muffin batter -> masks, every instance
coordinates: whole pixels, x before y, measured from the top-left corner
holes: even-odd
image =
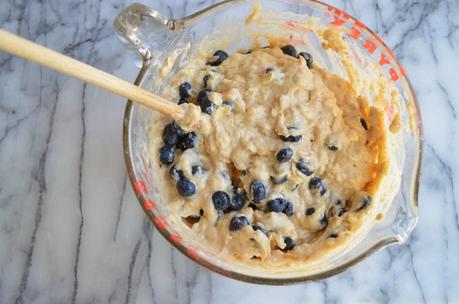
[[[188,226],[194,236],[203,245],[218,253],[251,263],[261,263],[265,265],[279,265],[295,261],[306,261],[342,244],[361,226],[364,218],[372,206],[372,197],[387,166],[383,114],[361,97],[357,97],[349,82],[314,65],[312,56],[304,51],[300,53],[292,45],[272,46],[229,55],[221,50],[206,58],[193,61],[174,78],[166,95],[175,96],[188,114],[178,122],[164,116],[153,125],[154,151],[160,173],[165,181],[162,188],[167,210],[174,222]]]

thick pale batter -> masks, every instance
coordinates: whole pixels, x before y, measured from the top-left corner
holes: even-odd
[[[348,82],[312,64],[312,57],[306,53],[299,54],[290,46],[280,48],[273,46],[229,55],[220,51],[204,59],[197,59],[180,72],[172,82],[168,95],[175,96],[188,113],[181,121],[173,122],[165,117],[156,122],[153,128],[155,141],[154,150],[160,172],[165,180],[163,192],[169,214],[174,221],[188,226],[196,239],[218,253],[231,256],[251,264],[279,265],[295,261],[305,261],[341,244],[362,225],[363,218],[372,207],[372,197],[387,166],[385,147],[386,143],[382,114],[362,98],[358,97]]]

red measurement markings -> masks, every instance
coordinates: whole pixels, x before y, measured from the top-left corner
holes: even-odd
[[[192,257],[197,260],[198,258],[199,260],[199,255],[197,251],[193,248],[191,247],[187,247],[189,248],[186,248],[187,253]]]
[[[340,10],[330,6],[328,6],[328,11],[332,12],[333,21],[329,24],[335,26],[340,26],[347,22],[346,21],[350,19],[350,16],[344,12]]]
[[[133,184],[133,185],[135,192],[138,196],[142,196],[146,194],[147,193],[147,189],[146,185],[144,181],[135,181]]]
[[[364,24],[357,20],[356,20],[354,24],[351,28],[350,35],[352,38],[356,40],[357,39],[360,37],[362,30],[364,30],[365,27]]]
[[[170,237],[171,241],[175,244],[177,245],[181,244],[181,237],[179,235],[175,234],[171,234]]]
[[[155,204],[154,201],[146,199],[145,199],[143,204],[145,209],[150,211],[154,209],[155,208]]]
[[[365,28],[364,24],[358,20],[350,17],[349,15],[342,11],[334,7],[328,6],[328,11],[332,13],[332,20],[329,25],[336,26],[341,26],[347,23],[351,25],[349,36],[355,40],[360,39],[362,32]],[[393,64],[387,57],[381,49],[378,61],[381,67],[389,65],[388,73],[390,77],[390,79],[394,82],[400,79],[399,75],[393,66]],[[377,50],[381,48],[379,45],[375,43],[375,39],[380,45],[384,45],[382,41],[377,35],[373,35],[375,36],[367,39],[363,41],[362,47],[367,50],[370,55],[374,55]],[[392,59],[397,65],[397,61],[395,56],[391,50],[387,49]],[[401,74],[405,76],[405,72],[402,66],[398,64]]]
[[[154,219],[154,221],[157,225],[160,230],[164,230],[166,226],[166,224],[163,218],[159,216],[156,216]]]

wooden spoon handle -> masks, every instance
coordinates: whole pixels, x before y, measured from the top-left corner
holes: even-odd
[[[15,35],[0,29],[0,50],[13,54],[62,73],[94,85],[98,87],[124,97],[165,114],[176,117],[183,114],[183,109],[176,104],[162,97],[148,91],[142,89],[126,81],[79,61]]]

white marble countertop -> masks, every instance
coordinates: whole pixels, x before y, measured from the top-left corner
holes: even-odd
[[[459,75],[459,2],[455,0],[388,1],[384,0],[337,0],[330,3],[349,12],[378,33],[393,49],[406,68],[419,100],[425,127],[425,148],[420,198],[420,220],[407,245],[380,251],[349,271],[324,281],[283,287],[261,286],[237,282],[212,273],[198,266],[169,245],[146,219],[134,196],[126,176],[121,143],[122,121],[124,104],[120,98],[20,59],[0,53],[0,303],[272,303],[371,302],[416,303],[459,302],[459,161]],[[129,3],[123,0],[73,0],[55,1],[2,0],[0,4],[0,27],[11,31],[89,63],[131,81],[135,78],[138,69],[131,63],[132,57],[118,41],[111,26],[113,18]],[[143,2],[157,9],[167,16],[181,17],[206,6],[214,1],[151,0]]]

